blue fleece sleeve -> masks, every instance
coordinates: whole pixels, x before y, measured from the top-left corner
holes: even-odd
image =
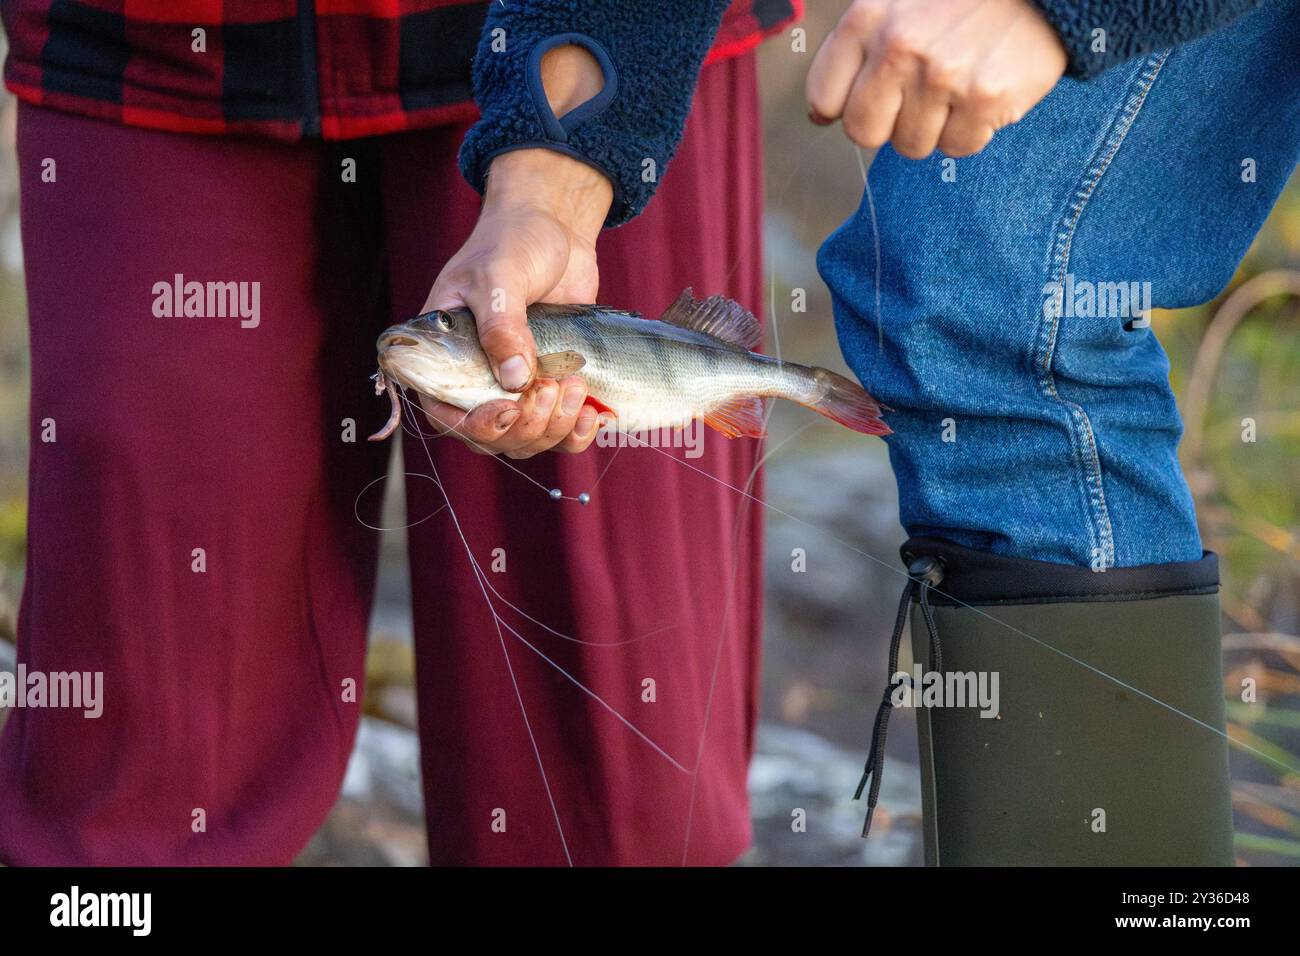
[[[1263,0],[1032,0],[1060,35],[1069,55],[1068,74],[1078,78],[1088,78],[1137,55],[1189,42],[1223,27],[1240,15],[1259,5]]]
[[[482,193],[488,165],[494,157],[509,150],[541,146],[562,152],[601,170],[614,184],[614,201],[605,225],[617,226],[636,216],[650,199],[682,135],[701,64],[709,49],[729,0],[580,0],[493,0],[474,62],[474,90],[483,117],[469,130],[460,152],[460,168],[471,185]],[[557,120],[549,107],[540,78],[540,60],[544,51],[566,42],[581,45],[594,55],[605,75],[605,85],[598,95]]]

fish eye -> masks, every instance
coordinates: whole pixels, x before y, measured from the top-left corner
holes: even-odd
[[[454,320],[448,313],[439,311],[436,315],[436,321],[439,329],[445,332],[451,332],[454,327]]]

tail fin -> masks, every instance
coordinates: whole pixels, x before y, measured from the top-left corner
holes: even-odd
[[[858,384],[838,374],[823,368],[818,367],[810,370],[817,387],[813,393],[821,397],[809,403],[801,403],[828,418],[855,431],[866,434],[881,436],[892,434],[891,430],[880,417],[885,408]]]

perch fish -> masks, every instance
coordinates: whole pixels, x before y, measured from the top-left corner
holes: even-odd
[[[597,305],[534,304],[527,309],[528,323],[538,348],[537,376],[557,380],[579,372],[588,385],[588,403],[613,417],[614,427],[623,433],[682,427],[697,419],[729,437],[763,437],[763,398],[772,397],[794,401],[856,431],[877,436],[891,433],[881,417],[883,407],[856,383],[827,369],[786,362],[752,351],[762,335],[757,320],[739,304],[720,295],[696,301],[688,288],[656,321]],[[460,309],[431,312],[389,328],[379,336],[376,394],[388,393],[392,409],[389,421],[370,440],[383,440],[400,425],[401,408],[395,385],[469,411],[490,400],[518,400],[519,395],[500,388],[480,345],[472,312]]]

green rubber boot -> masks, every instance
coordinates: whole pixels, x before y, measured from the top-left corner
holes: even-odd
[[[1083,568],[985,554],[935,539],[916,538],[902,548],[911,579],[898,620],[915,597],[911,618],[913,657],[924,669],[894,681],[894,702],[914,683],[924,706],[918,706],[925,854],[929,865],[1226,866],[1233,863],[1232,820],[1221,664],[1217,558],[1208,552],[1199,562],[1094,571]],[[884,733],[892,706],[888,696],[881,708],[864,783],[873,772],[872,797],[878,792]],[[896,636],[890,673],[898,673]]]

